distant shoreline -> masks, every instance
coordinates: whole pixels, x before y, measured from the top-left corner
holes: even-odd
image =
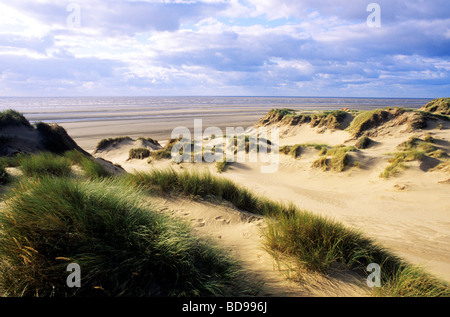
[[[290,108],[308,110],[337,110],[344,108],[363,110],[368,110],[388,106],[412,108],[421,108],[429,99],[405,98],[311,97],[231,97],[215,96],[209,97],[197,96],[186,97],[35,97],[0,97],[0,109],[14,109],[22,113],[32,122],[40,121],[59,124],[63,126],[79,145],[89,151],[94,149],[98,141],[106,137],[129,136],[141,136],[164,140],[170,138],[171,131],[177,126],[192,127],[194,119],[203,119],[204,126],[215,126],[220,128],[233,127],[250,127],[272,108]]]

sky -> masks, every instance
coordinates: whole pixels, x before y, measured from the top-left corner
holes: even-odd
[[[450,0],[207,0],[200,1],[188,0],[68,0],[0,0],[0,96],[290,96],[436,98],[450,96]]]

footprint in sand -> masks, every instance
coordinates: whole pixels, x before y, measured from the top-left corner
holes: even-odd
[[[244,239],[249,239],[252,235],[251,233],[246,231],[247,232],[242,232],[241,235]]]
[[[231,220],[227,220],[222,217],[223,216],[219,216],[215,218],[215,220],[222,224],[230,224]]]
[[[193,222],[193,226],[196,227],[204,227],[206,224],[203,218],[202,220],[201,218],[199,219],[192,219],[191,222]]]

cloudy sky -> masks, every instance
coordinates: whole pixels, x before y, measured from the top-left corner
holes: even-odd
[[[137,96],[206,95],[395,97],[422,97],[426,98],[450,96],[450,0],[202,0],[75,0],[0,0],[0,96]],[[375,1],[381,10],[367,11],[368,5]]]

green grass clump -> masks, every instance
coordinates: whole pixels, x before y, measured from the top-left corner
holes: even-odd
[[[69,160],[72,164],[76,164],[81,165],[81,164],[88,156],[76,150],[72,150],[64,153],[64,157]]]
[[[24,153],[19,153],[15,155],[8,157],[0,157],[0,164],[4,165],[6,167],[20,167],[22,159],[26,158],[27,157],[31,155]]]
[[[112,176],[105,168],[92,157],[80,152],[76,150],[68,151],[64,154],[65,158],[69,160],[72,164],[76,164],[82,168],[86,176],[91,179],[98,179],[107,178]]]
[[[315,168],[321,169],[324,171],[328,171],[330,167],[330,158],[329,160],[326,156],[322,156],[320,157],[312,163],[312,167]]]
[[[0,112],[0,130],[7,127],[12,126],[18,126],[23,125],[29,127],[31,127],[31,125],[27,119],[20,113],[14,110],[10,109],[3,111]]]
[[[346,168],[350,166],[349,157],[347,151],[343,149],[339,149],[341,150],[336,151],[332,157],[330,164],[331,169],[337,172],[341,172],[345,170]]]
[[[270,110],[268,114],[275,114],[279,116],[280,117],[290,116],[295,115],[296,111],[292,109],[287,108],[284,108],[280,109],[274,109]]]
[[[216,170],[219,174],[220,173],[224,172],[229,164],[229,162],[227,162],[226,158],[221,161],[219,161],[215,163]]]
[[[24,157],[20,161],[20,167],[26,177],[39,177],[47,175],[56,176],[60,176],[62,177],[71,175],[71,165],[69,161],[65,158],[48,152],[41,152],[41,153]]]
[[[172,169],[161,170],[153,169],[149,172],[137,172],[133,174],[128,174],[124,176],[125,181],[132,186],[143,189],[152,193],[159,194],[171,193],[172,194],[182,194],[190,197],[215,198],[215,199],[228,201],[238,208],[256,214],[271,216],[270,215],[282,212],[291,212],[282,204],[274,203],[268,200],[255,195],[245,188],[234,183],[226,178],[213,176],[211,173],[189,172],[185,170],[182,172],[178,173]]]
[[[351,166],[350,159],[348,152],[352,152],[357,151],[356,147],[350,146],[339,145],[331,148],[330,149],[323,147],[319,153],[319,158],[313,162],[312,167],[322,169],[323,171],[327,171],[331,170],[337,172],[341,172],[345,170]]]
[[[354,134],[358,133],[362,130],[362,126],[368,122],[373,116],[379,112],[379,110],[374,110],[370,111],[363,111],[358,114],[352,121],[347,130],[348,131]]]
[[[426,154],[428,155],[428,156],[439,159],[444,159],[449,157],[446,151],[445,151],[441,149],[437,149],[437,150],[432,151]]]
[[[323,127],[331,129],[341,129],[341,122],[344,121],[348,114],[347,112],[338,110],[328,111],[316,111],[313,113],[309,113],[305,112],[299,113],[292,109],[282,108],[284,109],[271,109],[265,117],[260,120],[260,123],[265,124],[277,122],[282,122],[288,125],[297,125],[302,124],[309,123],[311,127]]]
[[[294,158],[299,158],[302,153],[302,146],[298,144],[295,145],[294,144],[289,152],[289,156],[290,155]]]
[[[68,178],[43,178],[23,180],[11,191],[0,216],[0,288],[6,296],[60,297],[75,296],[232,296],[236,295],[235,281],[239,269],[235,261],[208,241],[193,236],[187,224],[162,213],[153,207],[143,203],[146,198],[141,192],[116,181],[78,181]],[[81,269],[81,287],[68,288],[66,284],[68,273],[66,269],[69,263],[77,263]]]
[[[135,149],[130,149],[129,152],[129,159],[142,159],[146,158],[150,156],[150,150],[145,148],[137,148]]]
[[[427,136],[422,140],[412,135],[407,141],[403,142],[397,147],[401,151],[390,154],[393,156],[387,161],[390,163],[380,175],[380,177],[385,178],[385,179],[396,175],[402,170],[406,169],[408,167],[403,163],[414,161],[421,161],[427,156],[438,158],[446,158],[447,153],[441,149],[437,149],[435,145],[434,146],[435,139],[430,136]]]
[[[359,138],[356,143],[355,146],[357,149],[367,149],[373,142],[368,136],[364,136],[360,138]]]
[[[288,155],[296,159],[301,156],[301,154],[303,146],[299,144],[295,144],[297,145],[289,146],[284,146],[279,149],[280,153],[284,153],[282,154]]]
[[[169,139],[168,141],[163,148],[156,151],[154,151],[150,153],[150,157],[157,160],[162,159],[169,159],[172,157],[171,154],[172,149],[175,144],[181,140],[179,139]]]
[[[406,169],[408,167],[403,163],[423,159],[425,155],[425,151],[420,151],[416,149],[410,149],[412,150],[407,150],[400,152],[394,153],[392,158],[387,161],[391,164],[386,167],[384,171],[379,176],[383,178],[388,178],[396,175],[402,170]]]
[[[148,138],[140,137],[136,140],[146,141],[158,146],[160,146],[159,142],[156,140],[152,138]]]
[[[100,141],[99,142],[96,147],[95,152],[103,150],[110,146],[114,146],[123,141],[128,141],[126,140],[132,141],[132,139],[128,136],[121,136],[123,137],[111,138],[103,139]]]
[[[331,156],[333,156],[340,152],[346,153],[351,152],[356,152],[357,150],[358,149],[354,146],[337,145],[337,146],[332,147],[332,148],[327,150],[326,155]]]
[[[405,266],[400,266],[395,270],[384,280],[381,288],[374,288],[374,295],[389,297],[450,297],[450,289],[447,283],[437,279],[426,272],[423,268],[411,265],[403,265]]]
[[[73,140],[69,136],[64,128],[56,124],[50,125],[43,122],[38,122],[34,124],[36,129],[40,134],[42,139],[42,143],[46,151],[61,155],[65,152],[77,148],[81,150]]]
[[[381,287],[376,287],[372,289],[374,296],[409,297],[429,297],[450,296],[450,288],[448,284],[435,278],[426,272],[422,268],[410,265],[364,236],[359,232],[348,228],[338,222],[303,211],[298,211],[294,214],[289,216],[283,215],[269,222],[268,227],[264,234],[266,248],[278,261],[282,261],[286,256],[294,260],[297,272],[308,270],[325,274],[336,269],[349,269],[362,274],[369,263],[376,263],[380,265],[381,273]]]
[[[374,128],[386,122],[392,118],[399,115],[403,114],[407,110],[400,108],[386,108],[384,109],[377,109],[370,111],[362,111],[354,118],[350,124],[346,129],[349,133],[356,137],[361,137],[368,129]]]
[[[435,114],[450,116],[450,98],[439,98],[431,101],[421,108],[420,110],[423,111],[429,112]]]
[[[296,159],[296,158],[300,157],[303,149],[306,148],[312,148],[316,150],[320,151],[319,155],[323,155],[320,153],[325,153],[328,149],[328,145],[324,144],[310,143],[307,143],[303,144],[287,145],[279,148],[279,153],[286,155],[289,155]]]

